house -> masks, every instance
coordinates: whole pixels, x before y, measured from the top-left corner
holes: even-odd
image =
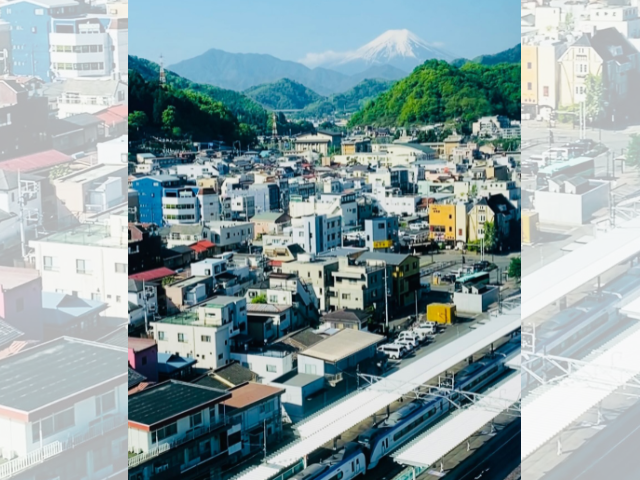
[[[44,330],[42,303],[42,279],[37,271],[30,269],[0,266],[0,317],[3,321],[24,334],[24,339],[42,340]]]
[[[284,375],[293,369],[293,355],[295,348],[283,343],[276,343],[262,347],[252,348],[247,347],[243,350],[235,351],[231,351],[231,358],[257,375],[257,380],[266,383],[275,378]]]
[[[413,255],[393,253],[373,252],[366,252],[358,257],[358,263],[373,265],[372,264],[384,265],[387,271],[388,294],[390,297],[391,307],[405,307],[413,304],[420,289],[420,275],[419,258]]]
[[[264,212],[256,215],[251,218],[251,221],[254,225],[254,239],[256,239],[264,234],[281,234],[284,227],[291,225],[291,219],[288,214],[277,212]]]
[[[385,298],[384,285],[384,265],[357,263],[347,257],[339,257],[339,269],[331,272],[333,279],[333,285],[329,287],[329,304],[334,310],[347,309],[358,309],[372,312],[377,317],[382,315]]]
[[[397,216],[390,216],[386,217],[380,217],[364,220],[365,246],[371,251],[378,251],[389,252],[399,242],[399,224]]]
[[[139,374],[144,376],[148,380],[154,382],[158,382],[158,345],[153,339],[128,337],[128,366]]]
[[[514,229],[519,226],[516,223],[518,219],[516,207],[501,194],[484,197],[474,204],[469,213],[469,242],[476,242],[481,240],[484,236],[486,232],[486,223],[491,222],[494,226],[495,231],[496,247],[501,250],[508,247]]]
[[[198,224],[194,225],[185,225],[175,224],[163,229],[165,235],[167,247],[171,249],[177,246],[188,246],[210,237],[210,230],[208,226]]]
[[[328,311],[329,303],[330,288],[334,283],[332,273],[338,270],[339,266],[338,259],[329,257],[318,257],[314,255],[306,254],[299,254],[297,261],[288,262],[281,265],[282,274],[296,274],[306,289],[318,302],[317,308],[321,311]]]
[[[216,458],[226,457],[230,451],[241,449],[241,440],[240,427],[231,426],[222,403],[231,398],[232,394],[224,391],[175,380],[171,380],[147,388],[128,397],[128,425],[129,475],[138,478],[148,479],[160,472],[164,472],[171,478],[180,477],[183,471],[204,462],[208,462]]]
[[[335,148],[339,149],[341,144],[341,139],[342,137],[340,133],[326,132],[318,132],[314,133],[304,134],[297,136],[293,139],[294,149],[297,152],[303,152],[310,151],[319,153],[325,156],[329,154],[329,151]]]
[[[586,78],[589,74],[601,77],[603,85],[607,85],[603,100],[607,105],[605,113],[607,119],[612,116],[614,122],[616,111],[620,112],[625,110],[624,102],[628,99],[633,90],[631,83],[640,69],[640,53],[619,31],[611,27],[599,30],[592,34],[584,34],[574,42],[560,58],[560,106],[567,106],[572,105],[585,101],[587,92]]]
[[[247,330],[247,310],[246,299],[239,297],[216,296],[205,304],[199,306],[195,312],[185,312],[154,322],[154,337],[158,343],[158,351],[163,352],[170,352],[189,358],[196,358],[200,367],[214,369],[229,363],[231,347],[236,345],[236,336],[243,334],[246,338]]]
[[[135,274],[143,271],[152,270],[163,266],[161,253],[162,251],[162,240],[156,226],[151,224],[137,224],[128,222],[128,270],[129,274]]]
[[[125,349],[67,337],[61,337],[54,340],[30,346],[0,360],[0,370],[5,388],[0,389],[0,463],[14,474],[23,476],[27,469],[31,469],[27,477],[32,478],[52,475],[61,477],[90,475],[102,478],[117,474],[121,467],[116,467],[123,457],[120,449],[104,448],[104,444],[126,446],[127,439],[122,429],[128,409],[126,380],[127,374],[123,368],[126,353]],[[33,457],[42,458],[49,457],[44,463],[31,461]],[[101,458],[101,462],[93,463],[94,458]]]
[[[30,245],[33,250],[32,259],[42,277],[42,286],[45,291],[57,292],[94,300],[104,301],[110,306],[105,312],[107,316],[124,319],[128,317],[128,303],[124,294],[128,283],[127,250],[124,248],[128,221],[126,211],[116,215],[110,215],[106,224],[82,224],[69,230],[63,231],[30,241]]]
[[[250,382],[256,382],[258,379],[258,375],[245,366],[233,360],[231,363],[210,371],[194,380],[193,383],[199,384],[205,386],[226,390]]]
[[[86,113],[93,114],[101,111],[106,108],[120,104],[128,104],[128,86],[124,81],[108,77],[99,79],[93,78],[76,78],[50,84],[45,90],[44,94],[57,111],[57,116],[62,119],[78,113]]]
[[[368,330],[368,324],[372,317],[370,313],[365,312],[361,310],[344,309],[327,313],[322,316],[322,321],[331,328],[340,329]]]
[[[257,345],[264,345],[277,339],[291,331],[293,324],[293,311],[291,306],[287,305],[261,304],[248,303],[247,308],[248,334]]]
[[[42,292],[43,326],[43,338],[51,339],[66,335],[78,338],[94,339],[95,331],[105,326],[101,324],[100,314],[109,308],[106,303],[98,300],[85,299],[64,293]]]
[[[324,214],[314,214],[292,219],[292,240],[297,243],[307,252],[311,254],[317,254],[341,245],[342,239],[342,218],[337,215],[328,216]]]
[[[120,139],[128,134],[128,124],[127,120],[128,116],[128,109],[126,104],[119,104],[100,111],[93,114],[101,123],[98,130],[100,139],[113,139],[104,143],[108,143]],[[98,152],[100,157],[100,146],[98,146]]]
[[[159,352],[157,356],[158,374],[159,381],[173,380],[177,379],[182,380],[191,380],[195,374],[193,370],[198,360],[188,357],[183,357],[178,354]]]
[[[236,250],[242,245],[247,243],[254,238],[254,224],[247,222],[239,222],[215,221],[207,223],[210,230],[210,239],[215,245],[215,253],[221,253]]]
[[[2,130],[0,137],[0,159],[6,159],[41,151],[50,148],[48,141],[48,107],[46,98],[38,96],[31,96],[28,90],[16,80],[10,79],[0,79],[0,126]],[[13,35],[23,35],[19,32],[13,31]],[[0,13],[4,7],[0,6]],[[20,51],[19,55],[25,55]]]
[[[120,164],[113,165],[99,164],[69,174],[56,179],[53,183],[59,201],[58,208],[58,217],[63,218],[71,215],[82,220],[88,215],[101,213],[125,202],[127,193],[126,166]]]
[[[164,287],[167,301],[167,314],[172,315],[177,313],[202,302],[213,295],[214,289],[214,276],[193,276],[188,278],[179,280]]]
[[[51,67],[51,54],[49,34],[52,22],[55,18],[82,14],[84,5],[74,0],[21,0],[0,6],[0,16],[11,25],[12,45],[21,45],[22,49],[12,49],[12,65],[11,72],[16,75],[25,75],[36,76],[46,82],[51,82],[55,77]]]
[[[224,404],[225,412],[235,427],[240,426],[242,450],[233,453],[235,458],[245,457],[254,452],[262,450],[266,442],[277,442],[282,434],[282,411],[281,398],[285,389],[249,382],[230,389],[231,398],[225,399]]]
[[[307,374],[325,376],[335,376],[345,371],[354,369],[363,362],[374,360],[376,356],[376,348],[378,344],[385,340],[384,336],[374,334],[364,331],[352,329],[343,329],[303,351],[298,354],[298,372]]]
[[[281,398],[282,404],[287,414],[293,422],[298,422],[302,420],[311,413],[321,408],[324,403],[326,390],[325,385],[325,376],[300,373],[295,369],[283,375],[275,378],[269,382],[269,385],[284,389],[284,393]]]
[[[171,175],[158,175],[139,178],[134,179],[131,183],[131,187],[139,193],[139,212],[138,216],[141,223],[152,223],[160,226],[163,225],[163,214],[162,203],[163,193],[165,188],[173,188],[181,186],[183,182],[179,177]]]

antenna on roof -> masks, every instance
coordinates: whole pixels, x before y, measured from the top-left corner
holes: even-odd
[[[161,53],[160,58],[160,64],[159,81],[161,86],[164,87],[166,84],[166,74],[164,68],[163,61],[163,57]]]

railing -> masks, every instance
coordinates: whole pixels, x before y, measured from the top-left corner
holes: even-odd
[[[15,459],[0,465],[0,479],[8,478],[18,473],[31,467],[36,464],[41,463],[46,459],[61,453],[63,450],[63,446],[61,442],[54,442],[30,453],[26,456]]]
[[[145,462],[150,459],[160,455],[170,449],[169,443],[164,443],[153,449],[148,452],[137,455],[128,459],[128,467],[129,469],[137,466]]]
[[[148,452],[142,453],[128,459],[128,467],[131,468],[139,465],[170,450],[211,432],[228,424],[228,418],[224,416],[216,422],[200,427],[194,428],[178,438],[161,443]]]
[[[118,427],[124,427],[127,420],[126,416],[122,414],[106,417],[99,422],[91,426],[84,431],[73,435],[67,441],[63,442],[64,449],[72,448],[78,445],[93,439],[99,436],[102,436],[106,433],[113,430]]]

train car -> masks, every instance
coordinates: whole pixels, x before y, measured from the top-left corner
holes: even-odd
[[[351,480],[366,472],[366,457],[364,452],[362,446],[354,442],[347,442],[343,448],[328,458],[318,463],[310,465],[302,471],[291,477],[291,480]]]
[[[605,285],[599,295],[595,293],[586,297],[571,307],[560,312],[540,326],[536,331],[536,351],[551,355],[569,357],[579,352],[611,329],[620,319],[616,310],[617,305],[623,296],[640,287],[640,267],[633,267],[624,274]],[[546,365],[542,359],[536,358],[529,364],[529,368],[540,378],[545,378],[551,373],[552,369],[551,365]],[[523,389],[532,382],[529,374],[522,371],[522,385]]]
[[[358,438],[358,442],[363,446],[367,455],[367,466],[369,470],[376,467],[382,458],[424,429],[435,421],[450,409],[451,403],[446,398],[433,396],[424,401],[420,399],[402,407],[390,415],[386,420],[362,433]],[[465,367],[454,378],[455,389],[466,391],[478,391],[501,375],[505,369],[506,359],[520,348],[520,339],[508,342],[493,353],[487,355],[480,360]]]

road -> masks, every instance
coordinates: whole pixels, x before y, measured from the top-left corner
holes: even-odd
[[[571,454],[561,463],[542,478],[546,480],[562,480],[566,479],[579,480],[613,479],[618,480],[637,480],[640,476],[640,464],[638,460],[638,445],[640,445],[640,403],[639,402],[620,416],[611,424],[606,427],[585,444]]]

